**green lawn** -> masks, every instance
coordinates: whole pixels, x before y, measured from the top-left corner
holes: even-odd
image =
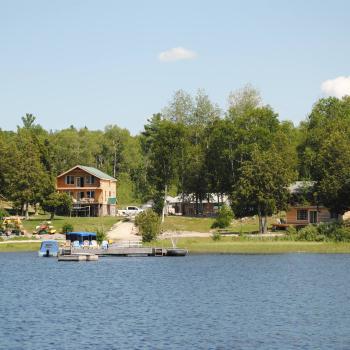
[[[31,251],[38,251],[40,247],[41,242],[37,242],[39,243],[8,243],[0,244],[0,252],[12,252]]]
[[[61,232],[62,227],[65,223],[69,223],[73,225],[75,231],[90,231],[95,232],[97,229],[102,228],[105,230],[107,230],[115,223],[121,219],[117,217],[65,217],[56,216],[52,222],[52,224],[57,231],[57,232]],[[31,233],[41,222],[48,220],[48,215],[41,215],[43,216],[32,217],[28,220],[23,220],[23,225],[25,230]]]
[[[224,237],[219,241],[214,241],[210,238],[182,238],[177,241],[177,246],[180,248],[186,248],[192,253],[219,253],[223,254],[227,253],[246,254],[266,254],[289,253],[350,253],[350,243],[317,242],[276,241],[271,239],[261,240],[232,239],[231,237]],[[152,242],[150,246],[170,247],[172,246],[170,240],[161,240],[156,242]]]
[[[163,225],[163,231],[188,231],[205,232],[209,232],[211,228],[212,223],[214,222],[214,218],[199,218],[193,217],[173,216],[167,216]]]
[[[213,218],[200,218],[194,217],[172,216],[167,216],[163,225],[163,231],[187,231],[206,232],[210,232],[212,225],[215,219]],[[242,232],[244,233],[258,231],[258,217],[250,217],[243,221],[242,223],[237,220],[234,220],[232,225],[226,229],[229,231],[236,232]],[[272,217],[268,219],[269,226],[277,220]]]

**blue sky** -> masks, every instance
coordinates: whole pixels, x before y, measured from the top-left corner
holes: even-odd
[[[162,109],[171,98],[175,90],[180,88],[194,94],[198,88],[204,88],[212,100],[225,110],[229,92],[250,83],[260,90],[265,103],[269,103],[279,114],[281,119],[289,119],[297,123],[305,118],[315,101],[326,94],[336,94],[347,89],[350,75],[350,2],[341,0],[275,1],[165,1],[34,1],[0,0],[0,129],[16,129],[22,115],[29,113],[36,115],[39,123],[49,129],[61,129],[72,125],[100,129],[109,124],[116,124],[136,133],[141,130],[148,117]],[[160,53],[179,46],[191,51],[195,58],[164,62],[159,60]],[[327,89],[320,89],[323,81],[344,77],[342,83],[331,81]]]

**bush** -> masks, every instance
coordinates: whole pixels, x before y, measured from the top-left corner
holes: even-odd
[[[227,205],[223,205],[218,211],[218,214],[216,219],[212,225],[212,228],[224,228],[229,226],[234,217],[232,210]]]
[[[332,239],[337,242],[350,242],[350,228],[348,227],[337,227],[333,232]]]
[[[142,212],[136,216],[135,221],[135,225],[138,226],[140,232],[142,236],[142,241],[145,242],[149,242],[153,240],[157,237],[160,232],[160,219],[158,215],[151,209],[149,209],[143,212]]]
[[[8,212],[4,209],[2,208],[0,208],[0,219],[4,219],[2,218],[9,216]]]
[[[62,233],[65,234],[69,232],[73,232],[74,230],[74,228],[72,224],[70,223],[64,223],[61,230]]]
[[[211,237],[213,241],[217,241],[221,240],[221,234],[218,232],[214,232]]]
[[[309,225],[305,227],[298,231],[296,238],[296,240],[309,241],[316,241],[316,237],[318,236],[318,230],[316,226],[312,225]]]
[[[297,231],[295,227],[293,226],[288,226],[287,231],[287,235],[291,238],[295,238],[296,234],[297,236]]]
[[[96,239],[99,244],[103,243],[102,242],[107,240],[107,235],[104,229],[103,228],[99,228],[98,230],[97,228],[96,235]]]

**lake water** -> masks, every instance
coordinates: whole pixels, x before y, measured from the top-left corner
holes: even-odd
[[[200,255],[181,258],[102,258],[97,262],[58,262],[53,258],[38,258],[35,253],[2,253],[0,257],[0,349],[51,349],[269,349],[350,349],[350,255],[319,255],[297,254],[275,255]]]

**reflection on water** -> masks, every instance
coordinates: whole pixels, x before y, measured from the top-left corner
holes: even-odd
[[[350,349],[350,300],[349,255],[313,255],[301,254],[279,255],[201,255],[182,258],[104,258],[92,263],[58,262],[53,258],[38,258],[35,253],[0,253],[0,349],[177,349]]]

